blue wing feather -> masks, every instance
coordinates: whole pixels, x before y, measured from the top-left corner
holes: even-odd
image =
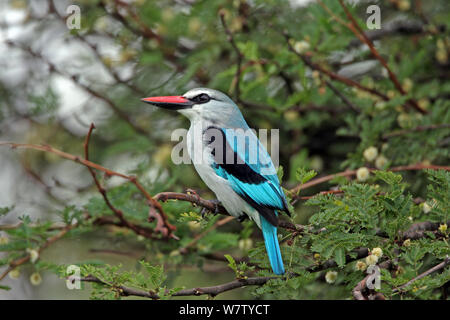
[[[282,190],[271,159],[264,147],[252,132],[245,135],[245,139],[239,139],[233,129],[221,129],[223,141],[221,145],[222,149],[221,156],[216,152],[213,151],[214,161],[213,167],[216,173],[223,178],[229,181],[231,188],[260,213],[260,221],[264,239],[265,245],[271,266],[274,273],[280,275],[285,272],[277,236],[278,215],[277,210],[282,210],[288,212],[286,200],[285,196]],[[226,163],[226,152],[233,153],[234,164]]]
[[[255,172],[263,177],[266,181],[260,184],[253,185],[245,184],[239,186],[245,193],[260,204],[284,210],[286,200],[283,192],[281,188],[277,174],[271,158],[263,145],[256,136],[253,131],[249,129],[245,130],[245,134],[244,139],[238,135],[243,132],[235,129],[221,129],[224,133],[227,142],[240,159],[245,159],[245,164]],[[238,179],[235,183],[239,184],[239,177],[234,177]]]
[[[253,205],[266,209],[279,210],[288,212],[286,200],[285,196],[281,188],[272,160],[262,144],[251,130],[245,131],[245,136],[238,136],[244,132],[234,129],[218,129],[223,135],[223,150],[222,154],[223,158],[217,159],[214,168],[218,175],[229,181],[233,190]],[[225,156],[228,151],[234,153],[234,163],[227,165]],[[272,217],[264,215],[272,223],[277,220],[276,215],[267,210],[264,211]]]

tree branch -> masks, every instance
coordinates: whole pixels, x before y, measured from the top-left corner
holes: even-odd
[[[222,24],[227,35],[227,38],[234,50],[237,56],[237,61],[236,63],[237,67],[233,82],[234,82],[235,92],[235,96],[236,102],[240,102],[240,87],[241,69],[242,61],[244,56],[240,50],[239,49],[234,39],[233,35],[231,31],[228,27],[225,20],[225,13],[222,9],[219,13],[221,21]]]
[[[181,290],[173,294],[172,297],[189,296],[193,296],[208,295],[214,297],[224,292],[248,286],[263,285],[272,279],[282,278],[273,276],[274,277],[252,277],[245,279],[237,279],[233,281],[215,286],[205,287],[199,287]],[[118,286],[116,287],[111,284],[107,283],[96,277],[90,275],[80,279],[81,281],[98,283],[107,286],[111,287],[121,296],[136,296],[148,298],[155,300],[160,299],[160,296],[154,292],[150,291],[147,292],[124,286]]]
[[[364,32],[364,34],[369,40],[373,41],[378,40],[382,38],[387,36],[398,35],[408,35],[421,34],[426,31],[423,24],[419,22],[406,20],[396,20],[383,24],[381,29],[369,30]],[[357,38],[349,42],[349,47],[353,47],[357,46],[362,42]]]
[[[293,47],[290,42],[290,37],[286,30],[282,33],[286,40],[288,47],[289,51],[293,52],[296,55],[308,66],[312,69],[320,72],[326,75],[332,79],[338,81],[347,85],[348,86],[356,88],[374,95],[379,97],[388,102],[389,97],[373,88],[366,87],[359,83],[351,79],[344,77],[329,70],[316,63],[312,62],[310,58],[304,54],[297,52]]]
[[[374,57],[378,60],[387,71],[390,79],[396,88],[402,95],[406,95],[406,93],[395,74],[390,68],[385,60],[379,53],[376,49],[372,41],[371,41],[360,27],[355,19],[342,0],[338,0],[345,13],[350,21],[350,23],[346,23],[329,10],[327,10],[339,23],[348,28],[355,34],[360,41],[366,44],[369,48]],[[427,111],[418,105],[418,103],[413,99],[411,98],[407,100],[409,104],[418,111],[423,114],[427,114]],[[327,8],[322,2],[323,1],[318,0],[318,2],[322,7]]]
[[[155,231],[161,232],[164,237],[178,239],[173,233],[176,229],[176,227],[168,222],[168,218],[159,202],[154,199],[139,182],[135,176],[129,176],[109,169],[85,159],[59,150],[47,145],[24,144],[9,142],[0,142],[0,146],[5,145],[12,147],[13,149],[18,148],[32,149],[52,153],[69,160],[82,164],[87,167],[102,171],[108,176],[117,176],[127,180],[135,185],[147,200],[151,210],[157,209],[158,213],[150,216],[150,220],[157,218],[157,227]]]
[[[385,296],[381,293],[368,288],[367,283],[370,277],[373,277],[373,274],[369,274],[361,280],[354,288],[352,291],[353,296],[355,300],[386,300]],[[391,267],[393,263],[389,260],[386,261],[378,265],[379,268],[387,269]]]
[[[442,124],[437,124],[422,126],[418,126],[414,128],[396,131],[383,135],[382,138],[385,141],[390,139],[391,138],[415,132],[420,132],[445,128],[450,128],[450,124],[444,123]]]
[[[450,257],[447,256],[445,260],[442,262],[426,271],[404,284],[399,287],[394,289],[393,292],[400,292],[407,287],[416,281],[444,268],[450,264]]]
[[[99,192],[102,196],[106,204],[119,220],[120,222],[116,224],[127,228],[133,230],[136,234],[141,235],[147,238],[153,239],[155,238],[153,230],[134,224],[125,219],[123,212],[119,209],[113,206],[107,195],[106,190],[102,186],[97,178],[96,174],[92,167],[86,166],[90,173]],[[88,160],[89,156],[89,144],[92,131],[95,129],[95,124],[91,123],[88,133],[85,139],[84,146],[85,160]],[[106,224],[107,220],[98,218],[94,222],[94,224]]]

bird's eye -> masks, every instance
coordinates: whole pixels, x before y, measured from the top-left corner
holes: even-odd
[[[202,93],[192,98],[191,100],[197,104],[200,104],[209,102],[211,98],[210,97],[210,96],[204,93]]]

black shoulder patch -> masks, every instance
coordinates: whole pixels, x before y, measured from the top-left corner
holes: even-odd
[[[220,136],[221,142],[216,143],[211,153],[217,166],[220,167],[229,174],[234,176],[236,178],[245,183],[254,184],[258,184],[268,181],[263,176],[256,172],[249,166],[245,162],[232,148],[227,141],[223,130],[213,126],[209,126],[203,133],[204,139],[207,145],[211,144],[216,141],[216,137]]]

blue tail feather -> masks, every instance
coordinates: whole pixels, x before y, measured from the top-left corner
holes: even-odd
[[[268,222],[264,217],[260,216],[261,222],[261,227],[263,234],[266,249],[272,269],[275,274],[280,275],[284,274],[285,272],[282,259],[281,253],[277,236],[277,228]]]

